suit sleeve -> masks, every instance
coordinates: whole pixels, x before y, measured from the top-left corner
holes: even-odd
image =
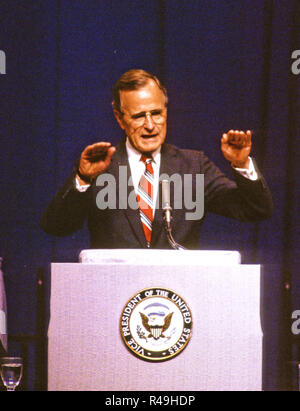
[[[83,227],[87,215],[90,192],[89,188],[86,192],[79,192],[75,186],[75,172],[73,172],[69,179],[65,183],[49,204],[42,216],[40,223],[41,228],[48,234],[56,236],[65,236],[69,235]]]
[[[255,168],[258,174],[258,179],[253,181],[243,176],[233,169],[234,181],[229,180],[207,157],[203,155],[202,169],[204,174],[205,186],[205,211],[212,212],[227,217],[236,219],[240,221],[259,221],[271,217],[273,210],[273,204],[271,194],[267,185],[256,165]]]

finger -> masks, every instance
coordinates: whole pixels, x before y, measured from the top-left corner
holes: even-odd
[[[240,132],[240,145],[244,147],[252,146],[251,145],[251,138],[252,132],[249,130],[245,131],[247,132]]]
[[[226,143],[228,142],[228,135],[225,133],[222,134],[221,142],[225,144]]]
[[[240,147],[244,147],[245,143],[246,135],[243,131],[239,131],[237,135],[237,145]]]
[[[85,151],[95,150],[100,149],[106,149],[111,146],[111,143],[107,142],[98,142],[87,146],[84,150]]]
[[[228,134],[228,144],[233,145],[239,145],[240,143],[240,134],[238,130],[231,130]]]
[[[110,142],[106,142],[100,141],[102,142],[97,142],[90,145],[90,146],[94,147],[99,146],[104,146],[102,147],[107,146],[111,146],[111,143]]]
[[[89,146],[88,145],[89,149],[96,150],[107,150],[111,145],[111,143],[105,142],[97,142],[99,143],[95,143]]]
[[[228,131],[227,136],[227,143],[229,144],[233,144],[236,140],[236,135],[237,131],[232,129]]]
[[[247,130],[246,133],[246,143],[247,145],[251,145],[252,136],[252,132],[251,130]]]
[[[86,147],[86,148],[83,153],[84,156],[88,158],[93,157],[101,156],[106,155],[107,152],[111,145],[110,143],[97,143]]]
[[[116,151],[116,148],[114,147],[110,147],[107,152],[107,156],[110,160],[115,153]]]
[[[228,132],[223,134],[223,137],[227,138],[227,140],[228,140],[233,132],[233,130],[229,130]]]
[[[248,138],[245,132],[238,130],[236,130],[231,133],[230,132],[229,140],[229,144],[234,146],[238,148],[242,148],[246,146]]]
[[[96,161],[103,162],[105,164],[105,168],[107,168],[108,167],[110,163],[112,158],[116,151],[116,148],[114,147],[110,147],[107,152],[105,158],[100,158]]]

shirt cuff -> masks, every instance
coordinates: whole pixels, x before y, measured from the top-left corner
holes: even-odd
[[[235,170],[246,178],[250,179],[250,180],[254,181],[258,179],[258,175],[255,169],[254,164],[250,156],[249,158],[250,162],[249,163],[249,168],[247,169],[243,168],[239,168],[233,167]]]
[[[76,176],[75,178],[75,183],[76,189],[80,192],[85,192],[90,186],[90,184],[82,185],[81,186]]]

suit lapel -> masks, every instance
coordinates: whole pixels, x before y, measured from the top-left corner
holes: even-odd
[[[127,186],[128,181],[131,176],[130,166],[129,165],[125,142],[124,138],[117,147],[117,150],[114,156],[111,164],[111,168],[112,172],[116,177],[117,199],[117,208],[119,205],[119,185],[120,181],[119,174],[120,166],[127,166],[127,179],[126,183],[127,187],[127,194],[135,188]],[[139,210],[130,208],[128,202],[128,195],[127,197],[127,207],[120,210],[125,216],[129,223],[131,229],[137,239],[140,243],[143,248],[146,247],[146,241],[140,217]]]

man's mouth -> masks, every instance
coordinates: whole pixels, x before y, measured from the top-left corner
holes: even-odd
[[[157,132],[156,134],[144,134],[143,133],[142,138],[147,139],[149,139],[154,138],[158,136]]]

